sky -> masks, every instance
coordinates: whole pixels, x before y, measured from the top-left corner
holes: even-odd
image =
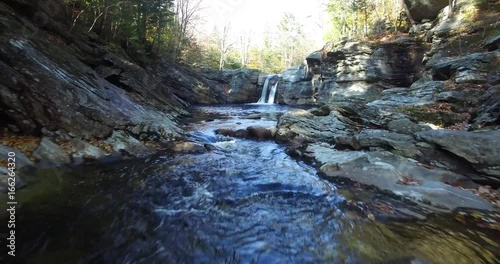
[[[214,26],[223,27],[223,25],[229,23],[232,32],[238,32],[244,30],[252,32],[257,40],[262,38],[263,33],[267,30],[272,32],[277,27],[282,16],[286,12],[294,14],[309,32],[316,37],[318,41],[322,41],[322,22],[325,15],[321,4],[325,0],[311,0],[307,1],[301,0],[208,0],[203,0],[204,7],[201,11],[202,21],[201,31],[212,31]]]

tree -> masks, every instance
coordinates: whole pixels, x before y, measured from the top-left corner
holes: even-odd
[[[217,45],[219,52],[220,55],[219,60],[219,70],[223,70],[224,69],[224,65],[226,61],[227,56],[230,52],[234,44],[230,39],[230,23],[225,23],[221,30],[217,30],[217,28],[216,27],[217,36],[216,34],[217,41]]]
[[[249,60],[249,55],[251,43],[251,35],[252,35],[251,31],[245,30],[243,30],[238,37],[238,47],[241,65],[242,67],[246,67],[247,64]]]
[[[180,58],[182,50],[189,44],[190,37],[190,30],[193,25],[195,19],[200,9],[201,0],[177,0],[175,7],[175,22],[173,26],[172,36],[173,42],[172,41],[173,48],[172,53],[174,58],[176,59]]]
[[[412,22],[409,15],[405,10],[401,0],[329,0],[327,7],[327,11],[330,15],[331,19],[331,31],[327,33],[330,41],[340,40],[343,37],[357,37],[366,36],[373,32],[376,33],[381,33],[381,31],[386,31],[390,28],[394,28],[394,31],[397,31],[404,27],[408,26],[402,18],[407,18]]]

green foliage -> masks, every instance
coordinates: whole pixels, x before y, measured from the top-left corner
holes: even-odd
[[[191,39],[187,37],[186,26],[189,20],[180,18],[182,12],[174,4],[174,0],[66,0],[70,16],[71,32],[78,33],[95,33],[101,40],[118,44],[130,54],[140,54],[152,58],[163,56],[178,60],[182,55],[183,49],[187,49],[190,45]],[[192,3],[188,0],[175,1],[179,4],[185,4],[183,11],[192,13],[197,10],[190,10],[188,5]]]
[[[382,33],[388,30],[399,30],[406,29],[409,23],[406,23],[406,17],[402,3],[398,0],[330,0],[327,6],[327,11],[330,16],[329,28],[325,33],[325,39],[328,41],[337,41],[344,37],[353,38],[365,37],[371,34],[377,34]]]

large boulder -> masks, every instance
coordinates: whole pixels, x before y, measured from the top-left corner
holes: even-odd
[[[72,155],[73,162],[79,164],[77,163],[82,163],[85,161],[97,161],[102,159],[106,157],[107,153],[103,150],[100,148],[78,139],[71,139],[70,142],[71,145],[75,151]]]
[[[333,141],[338,136],[345,136],[350,134],[352,129],[352,125],[347,123],[351,120],[342,117],[336,112],[332,112],[327,116],[316,116],[310,112],[305,110],[295,110],[286,113],[280,118],[278,122],[276,138],[278,142],[289,142],[298,137],[312,141]]]
[[[141,142],[135,138],[123,131],[114,131],[111,137],[105,140],[105,142],[111,145],[114,151],[119,152],[125,155],[130,155],[136,157],[142,157],[153,154],[156,152],[155,150],[146,146]]]
[[[440,209],[452,210],[459,207],[468,207],[480,209],[493,209],[491,204],[468,191],[453,187],[442,182],[454,183],[466,181],[466,177],[442,169],[430,169],[420,166],[416,162],[391,153],[386,151],[365,152],[361,151],[346,152],[337,150],[329,144],[322,143],[309,145],[305,153],[317,162],[320,172],[324,175],[338,180],[347,179],[367,185],[374,186],[382,190],[389,191],[397,195],[412,199],[418,203],[435,206]]]
[[[33,156],[41,161],[42,166],[46,166],[53,165],[59,166],[69,164],[71,161],[69,157],[61,147],[49,139],[47,138],[43,138],[38,147],[33,153]]]
[[[404,3],[408,9],[411,16],[414,21],[420,22],[424,19],[434,20],[437,17],[441,10],[449,4],[449,0],[404,0]]]
[[[248,137],[252,139],[261,140],[269,140],[273,139],[273,136],[270,130],[270,129],[264,127],[258,126],[252,126],[247,128],[248,133]]]
[[[467,161],[478,171],[485,174],[484,179],[498,186],[500,183],[500,130],[496,130],[487,132],[474,132],[443,130],[433,130],[418,133],[417,137],[427,142],[435,144],[441,148]]]

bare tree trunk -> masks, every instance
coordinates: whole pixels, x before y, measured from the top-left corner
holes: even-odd
[[[78,14],[74,19],[69,31],[69,33],[71,33],[78,20],[81,15],[85,10],[81,10]]]

